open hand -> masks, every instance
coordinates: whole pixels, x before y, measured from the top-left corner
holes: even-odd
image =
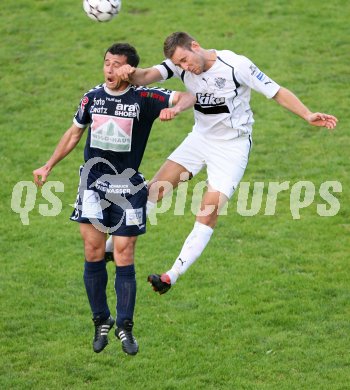
[[[305,119],[309,122],[308,123],[314,126],[325,127],[330,130],[332,130],[336,127],[338,119],[335,116],[316,112],[318,113],[312,113]]]

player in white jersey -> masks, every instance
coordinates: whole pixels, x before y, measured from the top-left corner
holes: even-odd
[[[263,94],[268,98],[275,96],[280,86],[266,76],[249,60],[228,50],[220,51],[209,51],[215,60],[207,71],[198,74],[183,70],[168,59],[155,67],[161,74],[163,81],[174,76],[182,79],[188,91],[195,95],[197,99],[194,112],[195,120],[193,131],[211,139],[228,140],[252,133],[253,115],[250,106],[251,88]]]
[[[289,90],[280,86],[261,71],[247,58],[227,50],[220,51],[203,49],[197,41],[185,32],[176,32],[167,37],[164,43],[164,54],[167,59],[162,63],[153,67],[144,69],[136,68],[126,65],[118,70],[120,77],[135,84],[142,85],[177,77],[183,81],[188,91],[195,95],[197,99],[194,109],[195,122],[192,131],[167,160],[149,183],[149,197],[148,205],[150,210],[168,191],[159,183],[170,182],[168,189],[177,187],[186,175],[189,178],[195,175],[206,165],[208,175],[207,190],[203,196],[200,209],[196,217],[196,221],[171,269],[162,275],[156,274],[149,275],[148,280],[152,285],[154,290],[164,294],[196,260],[208,244],[218,219],[219,211],[232,196],[240,181],[247,165],[251,144],[252,126],[254,122],[250,105],[251,89],[261,93],[302,118],[312,125],[334,129],[338,119],[331,115],[311,111]]]

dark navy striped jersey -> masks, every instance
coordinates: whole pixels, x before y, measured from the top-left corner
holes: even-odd
[[[159,88],[136,87],[132,85],[122,92],[111,91],[105,85],[101,84],[87,92],[81,100],[73,121],[76,126],[83,128],[89,126],[84,153],[85,162],[93,158],[101,158],[106,160],[120,173],[126,169],[131,168],[138,172],[154,120],[159,116],[161,110],[171,106],[174,92]],[[105,173],[112,173],[109,165],[102,163],[97,165],[93,168]]]

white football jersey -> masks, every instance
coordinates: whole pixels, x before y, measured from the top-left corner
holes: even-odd
[[[174,77],[180,78],[184,83],[188,91],[196,96],[197,100],[194,109],[195,124],[192,131],[203,134],[206,138],[221,139],[231,139],[244,135],[251,134],[254,121],[250,105],[251,89],[263,94],[268,98],[273,98],[281,87],[261,71],[247,58],[227,50],[216,51],[217,59],[210,69],[198,75],[186,71],[175,65],[168,59],[161,64],[155,66],[160,72],[164,80]]]

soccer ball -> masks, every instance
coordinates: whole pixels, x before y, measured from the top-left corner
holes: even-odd
[[[83,8],[86,13],[92,20],[100,22],[105,22],[110,20],[116,16],[120,12],[121,6],[121,0],[83,0]]]

